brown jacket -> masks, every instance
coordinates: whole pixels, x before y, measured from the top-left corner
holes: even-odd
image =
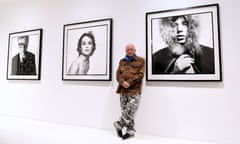
[[[142,78],[143,80],[145,69],[145,60],[141,57],[137,56],[133,59],[132,59],[128,64],[124,58],[120,60],[119,65],[117,71],[116,78],[119,84],[116,92],[120,94],[126,95],[128,96],[137,94],[141,94]],[[122,84],[125,80],[126,81],[130,84],[130,87],[128,88],[124,88],[122,85]]]

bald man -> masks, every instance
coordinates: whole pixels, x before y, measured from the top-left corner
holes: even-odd
[[[116,75],[116,76],[118,83],[117,93],[120,94],[121,116],[119,120],[115,122],[114,121],[114,126],[116,129],[118,136],[122,138],[122,139],[126,139],[134,136],[136,131],[134,127],[134,117],[138,107],[140,101],[142,82],[143,76],[144,78],[145,68],[145,61],[143,58],[136,55],[136,50],[134,45],[132,44],[127,44],[125,50],[126,54],[125,57],[120,60]]]

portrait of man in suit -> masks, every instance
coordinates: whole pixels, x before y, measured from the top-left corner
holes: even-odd
[[[27,50],[28,48],[29,36],[27,35],[23,35],[25,36],[21,36],[17,37],[18,48],[18,52],[12,59],[12,69],[11,74],[14,75],[36,75],[36,67],[35,58],[35,54],[32,53]]]

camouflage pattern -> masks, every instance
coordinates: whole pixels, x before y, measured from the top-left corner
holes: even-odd
[[[135,123],[134,120],[135,115],[139,105],[141,95],[139,94],[134,95],[130,96],[122,95],[121,93],[120,98],[121,112],[121,116],[119,121],[114,122],[114,127],[119,130],[123,130],[121,129],[126,128],[126,133],[131,134],[129,135],[134,135],[136,131],[134,128]]]

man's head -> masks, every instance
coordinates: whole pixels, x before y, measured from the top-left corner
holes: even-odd
[[[177,55],[182,53],[185,51],[187,51],[191,53],[199,52],[200,50],[197,36],[199,24],[196,18],[191,15],[181,15],[177,16],[167,17],[161,19],[160,22],[160,29],[161,35],[163,39],[166,43],[172,50]]]
[[[172,20],[171,25],[173,28],[176,36],[175,38],[176,42],[183,45],[184,44],[185,44],[188,33],[188,22],[186,17],[182,16],[178,16],[176,17],[172,17]]]
[[[22,36],[18,37],[18,44],[19,52],[22,54],[26,52],[28,46],[29,36]]]
[[[126,45],[125,51],[127,56],[130,57],[134,55],[136,51],[135,46],[132,44],[130,43]]]

